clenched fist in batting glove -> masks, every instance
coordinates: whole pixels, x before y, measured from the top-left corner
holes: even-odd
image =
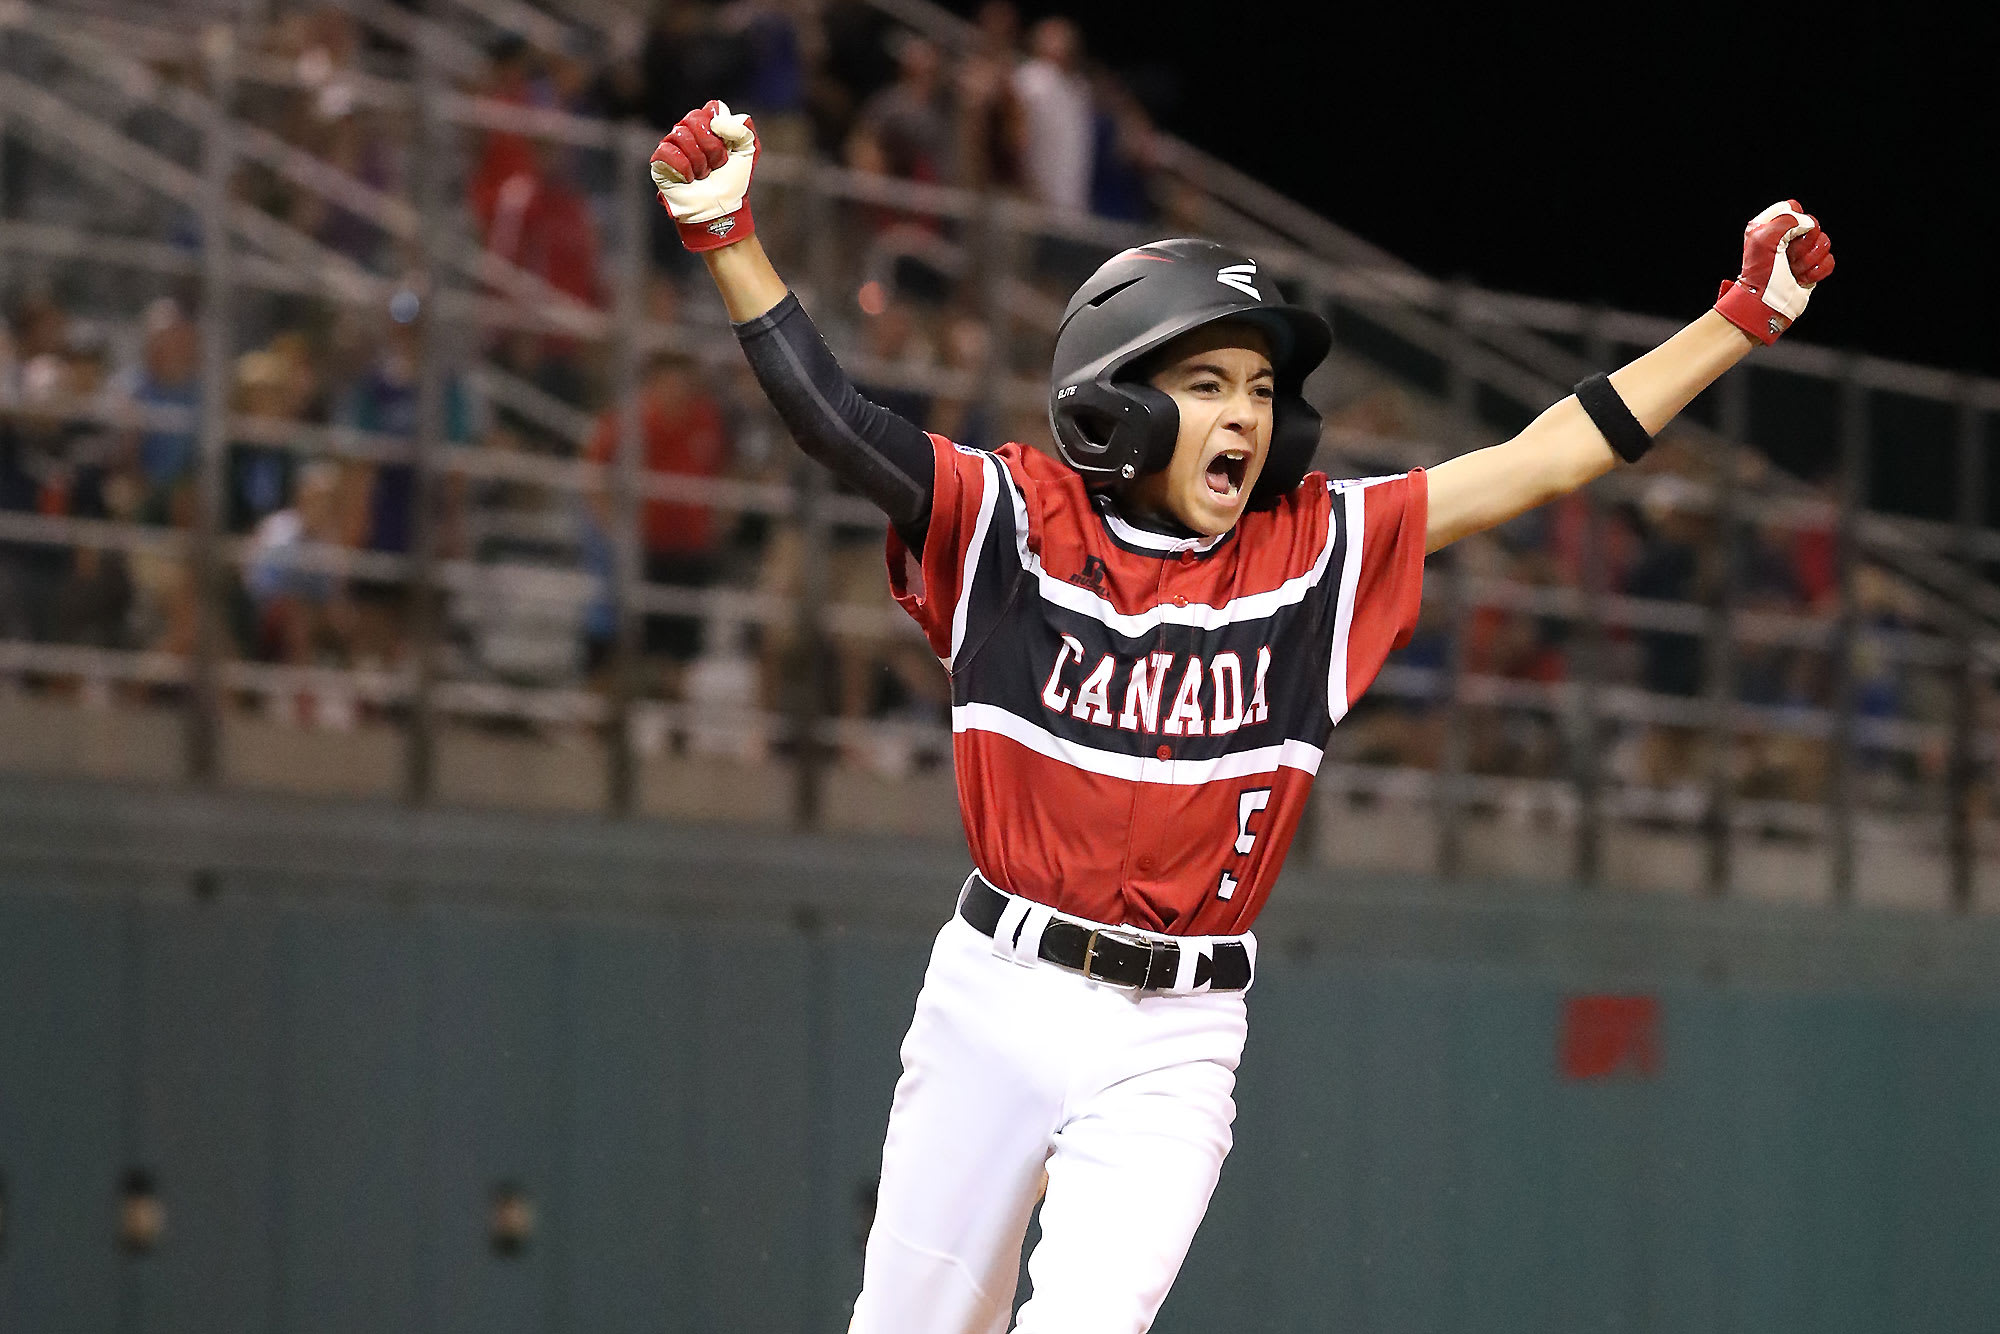
[[[712,101],[684,116],[662,140],[651,157],[651,172],[664,204],[677,224],[683,245],[692,252],[710,250],[742,240],[753,233],[754,225],[746,197],[759,148],[753,122],[747,115],[735,115],[720,101]]]
[[[1767,345],[1775,342],[1805,308],[1815,285],[1833,272],[1835,264],[1829,239],[1815,218],[1805,212],[1797,199],[1775,203],[1752,219],[1745,227],[1742,271],[1737,279],[1723,284],[1715,309],[1739,328]]]

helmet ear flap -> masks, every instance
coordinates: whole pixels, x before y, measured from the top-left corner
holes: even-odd
[[[1303,396],[1296,393],[1280,393],[1274,406],[1272,437],[1264,466],[1249,500],[1250,508],[1268,508],[1302,481],[1317,450],[1322,428],[1321,414]]]
[[[1171,458],[1178,433],[1178,409],[1169,395],[1145,383],[1092,381],[1063,388],[1055,397],[1051,417],[1059,452],[1069,465],[1088,476],[1126,480],[1165,467]]]
[[[1137,470],[1139,475],[1164,470],[1170,463],[1178,440],[1179,420],[1178,406],[1168,393],[1144,382],[1121,383],[1118,388],[1133,399],[1139,406],[1144,423]]]

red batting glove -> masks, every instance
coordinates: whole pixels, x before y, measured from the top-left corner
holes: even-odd
[[[1795,199],[1771,205],[1745,225],[1742,272],[1734,282],[1724,282],[1715,309],[1739,328],[1767,345],[1773,343],[1803,311],[1815,285],[1833,272],[1835,264],[1828,236]]]
[[[683,245],[692,252],[707,251],[740,241],[754,233],[754,224],[746,196],[760,147],[751,118],[732,114],[724,103],[712,101],[684,116],[661,141],[651,158],[651,172],[663,203],[677,223]]]

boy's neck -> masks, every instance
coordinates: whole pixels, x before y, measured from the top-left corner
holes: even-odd
[[[1127,523],[1148,532],[1177,539],[1197,538],[1203,536],[1169,514],[1132,504],[1127,496],[1118,492],[1099,492],[1099,503],[1108,507]]]

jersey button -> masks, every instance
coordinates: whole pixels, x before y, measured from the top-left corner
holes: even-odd
[[[1150,872],[1154,867],[1154,859],[1149,855],[1141,855],[1136,859],[1135,864],[1137,869],[1144,872]]]
[[[1184,595],[1177,595],[1172,598],[1173,605],[1177,607],[1184,607],[1188,605],[1189,599]]]
[[[1187,549],[1182,551],[1179,556],[1180,563],[1185,566],[1190,566],[1197,562],[1198,557],[1196,552],[1191,549]]]
[[[1156,750],[1156,757],[1160,760],[1164,761],[1170,759],[1172,755],[1172,751],[1170,746],[1166,744],[1160,744]]]

